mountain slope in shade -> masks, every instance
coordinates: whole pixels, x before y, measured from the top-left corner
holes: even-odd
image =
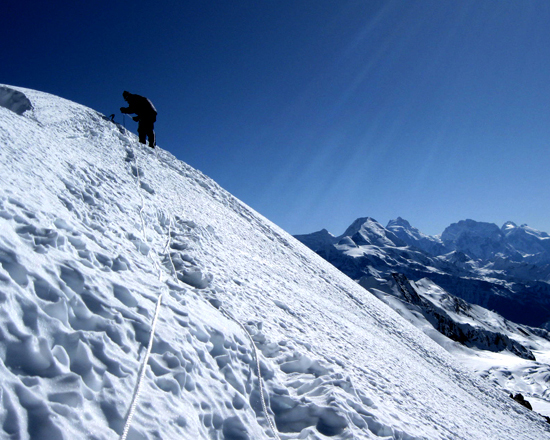
[[[206,177],[160,148],[153,151],[138,144],[135,136],[88,108],[44,93],[13,87],[3,89],[0,107],[0,437],[25,440],[118,439],[123,432],[142,363],[145,358],[160,295],[161,301],[152,345],[128,439],[328,439],[535,439],[550,438],[549,424],[458,364],[450,354],[371,294]],[[20,113],[14,110],[24,97],[32,106]],[[262,375],[259,382],[256,358]]]

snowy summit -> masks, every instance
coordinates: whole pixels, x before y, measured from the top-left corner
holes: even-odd
[[[215,182],[160,148],[153,150],[139,144],[135,136],[93,110],[55,96],[11,86],[1,86],[0,99],[0,438],[28,440],[117,439],[329,439],[550,439],[550,424],[471,372],[435,342],[363,288],[287,234],[219,187]]]

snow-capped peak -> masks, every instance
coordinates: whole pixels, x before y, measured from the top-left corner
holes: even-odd
[[[508,221],[502,226],[501,230],[505,233],[513,229],[517,228],[517,226],[514,222],[510,221]]]
[[[401,217],[397,217],[397,219],[390,220],[387,225],[386,228],[393,227],[401,227],[405,229],[410,231],[419,232],[418,229],[411,226],[410,222],[409,222]]]
[[[368,217],[364,218],[359,218],[352,223],[340,237],[341,238],[348,237],[357,245],[396,246],[405,246],[406,244],[392,232],[383,227],[383,226],[373,218]]]

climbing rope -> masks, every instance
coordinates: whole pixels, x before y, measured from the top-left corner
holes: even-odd
[[[257,373],[262,407],[265,416],[268,421],[270,428],[277,439],[280,440],[280,437],[276,428],[269,414],[266,403],[263,380],[261,373],[261,369],[259,357],[256,345],[251,335],[244,325],[223,307],[214,307],[211,303],[211,306],[220,311],[230,320],[234,322],[241,327],[249,340],[253,349],[253,355],[256,366]],[[176,278],[176,282],[181,282],[177,277],[176,270],[170,252],[167,252],[170,260],[174,275]],[[183,202],[179,191],[175,191],[181,206],[183,206]],[[171,225],[172,217],[170,217],[170,229]],[[156,158],[160,160],[158,154]]]
[[[160,309],[162,298],[162,292],[158,298],[155,310],[155,312],[151,327],[151,331],[147,350],[144,358],[142,362],[140,374],[133,393],[132,402],[128,413],[127,418],[123,432],[120,438],[121,440],[125,440],[127,436],[135,410],[136,410],[141,389],[152,347],[154,338],[156,325]]]
[[[123,431],[120,440],[126,440],[133,416],[136,410],[152,347],[159,313],[162,300],[163,293],[161,292],[158,298],[152,323],[148,347],[140,368],[140,373],[135,388]],[[262,408],[271,430],[277,439],[281,440],[277,430],[271,418],[267,408],[260,362],[258,351],[252,336],[244,325],[229,312],[220,306],[219,310],[228,318],[240,326],[250,341],[257,372]],[[171,240],[172,222],[172,216],[169,214],[169,222],[168,237],[163,251],[167,254],[177,283],[180,282],[171,254],[168,248]],[[138,191],[141,199],[141,206],[139,212],[144,243],[147,243],[147,239],[143,214],[145,207],[145,201],[141,192],[142,191]],[[137,160],[137,155],[134,156],[138,189],[141,189],[141,174]],[[162,272],[158,262],[154,260],[148,253],[153,263],[159,272],[159,280],[160,282]],[[180,193],[176,191],[181,205],[182,203]],[[158,154],[155,150],[157,160],[159,160]]]
[[[177,277],[177,272],[170,252],[168,248],[170,241],[170,240],[168,240],[165,246],[164,251],[168,256],[173,271],[173,275],[176,279],[176,281],[179,285],[179,280]],[[171,215],[170,218],[168,234],[169,239],[171,238],[172,219]]]
[[[245,326],[227,310],[220,306],[219,308],[215,307],[211,303],[211,306],[222,312],[228,319],[234,322],[241,327],[249,340],[253,349],[253,355],[256,366],[261,400],[262,408],[271,430],[277,439],[281,440],[277,430],[271,418],[267,408],[262,375],[261,374],[261,369],[259,357],[256,345],[251,335]],[[170,254],[168,251],[168,253],[177,283],[180,281],[177,277],[176,270]],[[181,206],[183,206],[183,202],[179,191],[175,191],[179,200]]]
[[[254,359],[256,364],[259,385],[262,408],[271,429],[273,433],[278,440],[281,440],[279,435],[271,418],[268,412],[266,403],[265,402],[264,388],[259,357],[257,348],[252,336],[243,324],[232,315],[226,310],[222,307],[220,307],[220,311],[228,318],[238,324],[244,331],[250,341],[253,348]]]
[[[126,440],[133,416],[135,412],[141,391],[142,385],[149,359],[155,335],[156,326],[162,301],[163,292],[161,291],[157,300],[154,315],[151,326],[150,336],[147,349],[140,368],[140,372],[134,391],[130,408],[127,415],[125,425],[120,440]],[[145,206],[145,201],[141,192],[141,182],[140,171],[137,160],[137,155],[134,156],[138,189],[141,200],[141,206],[139,211],[139,215],[141,220],[142,233],[145,245],[147,243],[147,239],[145,227],[145,222],[143,217],[143,213]],[[157,262],[155,262],[148,251],[148,255],[159,272],[159,281],[161,281],[162,276],[162,272]],[[170,229],[165,249],[169,246],[170,238]]]

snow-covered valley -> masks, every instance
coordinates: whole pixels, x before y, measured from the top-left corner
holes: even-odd
[[[218,186],[215,182],[160,148],[152,150],[139,144],[135,136],[87,107],[45,93],[8,86],[0,89],[0,438],[32,440],[107,439],[132,439],[195,439],[230,440],[263,439],[550,439],[550,425],[538,414],[521,406],[490,381],[506,378],[502,374],[483,379],[410,322],[302,244]],[[137,403],[131,423],[127,423],[132,401]],[[535,353],[539,360],[549,360],[547,353]],[[147,359],[142,383],[139,371]]]

